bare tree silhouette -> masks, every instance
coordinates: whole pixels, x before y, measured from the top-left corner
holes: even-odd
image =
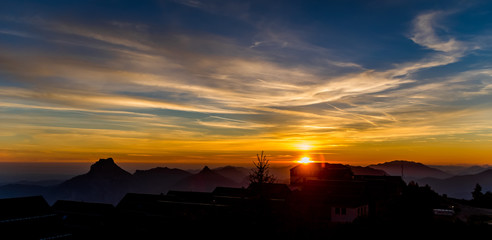
[[[276,183],[276,178],[268,172],[270,167],[269,161],[264,154],[263,150],[259,156],[257,153],[257,161],[253,162],[256,168],[252,169],[249,176],[250,184]]]

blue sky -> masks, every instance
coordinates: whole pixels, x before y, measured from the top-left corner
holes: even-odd
[[[492,3],[485,1],[218,1],[177,0],[173,1],[1,1],[0,6],[0,156],[4,161],[82,161],[111,156],[130,161],[244,161],[255,157],[256,152],[264,150],[275,160],[291,160],[307,155],[315,159],[360,163],[397,159],[422,160],[431,163],[487,163],[492,134],[492,71],[490,66],[492,42]]]

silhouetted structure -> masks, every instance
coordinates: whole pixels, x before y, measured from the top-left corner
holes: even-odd
[[[54,213],[44,198],[40,196],[35,196],[31,197],[12,198],[4,199],[0,199],[0,238],[5,239],[30,239],[53,238],[58,238],[71,236],[70,233],[63,229],[59,216]]]
[[[356,219],[362,217],[366,217],[370,215],[377,215],[388,201],[400,195],[405,184],[400,177],[369,175],[354,175],[350,166],[340,164],[318,163],[310,163],[296,166],[290,170],[291,178],[291,188],[296,189],[296,200],[300,206],[306,206],[301,211],[307,220],[320,224],[327,224],[333,222],[352,222]]]
[[[300,186],[310,181],[317,181],[324,180],[322,181],[335,180],[339,181],[344,180],[353,180],[354,175],[350,167],[340,164],[316,163],[312,163],[306,164],[299,165],[290,169],[290,183],[291,187],[295,187]]]
[[[115,214],[115,210],[114,206],[110,204],[96,203],[83,202],[62,200],[58,200],[52,207],[54,213],[55,213],[61,217],[63,226],[64,228],[80,237],[84,236],[88,238],[94,238],[93,232],[100,233],[104,232],[108,229],[110,229],[113,222],[112,218]]]
[[[423,232],[434,236],[467,237],[472,229],[475,236],[491,233],[492,227],[486,224],[492,214],[474,216],[485,211],[461,205],[451,208],[452,200],[442,197],[427,186],[421,187],[413,181],[406,186],[401,178],[388,176],[364,169],[359,169],[359,173],[372,173],[368,175],[355,174],[350,166],[338,164],[318,163],[296,166],[291,169],[291,185],[268,183],[251,183],[248,188],[217,187],[212,191],[203,192],[189,191],[169,191],[165,194],[150,194],[128,193],[121,199],[115,208],[112,204],[59,200],[50,207],[41,196],[0,200],[0,239],[48,238],[73,239],[137,239],[210,237],[219,238],[264,238],[269,237],[275,239],[288,237],[305,239],[325,237],[339,238],[348,237],[376,237],[384,233],[392,237],[401,232],[415,229],[420,231],[409,231],[416,236]],[[115,170],[111,160],[105,160],[99,168]],[[216,176],[207,167],[197,176]],[[105,177],[99,172],[100,178]]]
[[[271,200],[287,200],[289,197],[291,193],[291,189],[285,184],[280,184],[272,183],[264,184],[252,183],[248,188],[249,197],[252,198],[263,198]]]
[[[170,191],[165,195],[157,195],[129,193],[118,204],[117,209],[124,223],[129,225],[124,229],[130,229],[151,234],[162,230],[162,226],[166,226],[166,231],[174,233],[182,232],[183,235],[194,236],[199,231],[216,231],[222,234],[232,234],[237,231],[241,231],[245,228],[258,225],[267,220],[274,222],[273,218],[283,216],[287,213],[287,201],[290,191],[287,185],[277,184],[264,184],[261,188],[257,186],[249,188],[241,188],[219,187],[210,192]],[[192,232],[186,230],[191,228],[196,230]],[[273,226],[268,230],[274,230]]]

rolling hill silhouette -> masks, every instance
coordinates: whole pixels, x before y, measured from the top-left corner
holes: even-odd
[[[189,176],[183,179],[176,184],[170,189],[174,190],[193,191],[202,192],[210,192],[214,190],[217,186],[226,187],[240,187],[240,184],[228,178],[205,166],[199,173]]]
[[[430,167],[436,168],[455,176],[460,175],[471,175],[480,173],[486,170],[492,169],[492,167],[488,165],[478,166],[480,165],[474,165],[470,166],[464,165],[430,165]]]
[[[243,186],[247,186],[249,183],[249,177],[250,169],[248,169],[243,167],[227,166],[223,166],[225,167],[220,167],[212,169],[215,172],[223,176],[232,180],[237,183],[238,183]]]
[[[51,204],[57,200],[69,200],[107,203],[116,204],[127,192],[155,194],[166,193],[171,190],[211,192],[216,187],[247,187],[249,169],[241,167],[228,166],[212,169],[205,167],[195,174],[177,168],[159,167],[146,170],[136,170],[133,175],[119,167],[111,157],[107,159],[101,159],[92,165],[87,173],[76,176],[59,184],[51,186],[39,185],[30,182],[10,184],[0,186],[0,198],[20,197],[24,196],[43,195]],[[492,191],[492,170],[488,169],[476,174],[454,176],[443,171],[416,162],[402,161],[393,161],[366,167],[350,166],[355,175],[401,175],[401,168],[403,164],[405,180],[414,181],[422,185],[428,184],[432,189],[441,194],[446,194],[450,197],[467,199],[471,199],[471,193],[478,182],[485,192]]]
[[[492,169],[481,168],[485,170],[475,174],[458,175],[456,176],[433,167],[427,166],[421,163],[408,161],[394,161],[370,166],[372,168],[383,170],[391,175],[397,176],[401,176],[402,166],[403,166],[404,181],[414,181],[421,185],[428,185],[435,191],[440,194],[445,194],[451,197],[461,199],[471,199],[471,193],[477,183],[481,185],[483,189],[483,192],[492,191]],[[472,171],[479,171],[481,167],[473,166]],[[461,171],[470,171],[470,169],[460,167]]]
[[[370,167],[354,166],[350,166],[350,167],[352,171],[355,175],[370,175],[381,176],[390,175],[384,171],[379,169],[375,169]]]
[[[169,192],[170,188],[186,177],[193,175],[186,171],[180,169],[174,168],[162,167],[158,167],[147,170],[136,170],[133,176],[131,187],[131,191],[135,193],[143,193],[156,194]]]
[[[454,176],[446,179],[428,178],[424,178],[417,181],[420,184],[428,184],[432,189],[441,194],[446,194],[450,197],[464,199],[471,199],[472,195],[471,193],[474,189],[477,183],[481,185],[484,193],[487,191],[492,191],[492,170],[490,169],[477,174],[464,175],[458,176]]]
[[[430,177],[441,179],[447,178],[452,176],[452,175],[441,170],[427,166],[421,163],[410,161],[394,160],[396,161],[387,162],[379,164],[367,166],[376,169],[382,170],[390,175],[395,176],[402,176],[402,169],[403,171],[403,176],[404,180],[408,181]]]

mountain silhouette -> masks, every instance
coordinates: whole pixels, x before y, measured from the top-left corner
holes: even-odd
[[[107,178],[129,177],[132,175],[128,172],[124,170],[117,165],[112,158],[107,158],[109,159],[101,159],[92,165],[91,164],[90,171],[85,175],[94,176],[101,176]]]
[[[205,166],[200,172],[187,177],[180,181],[172,187],[172,190],[192,191],[203,192],[210,192],[214,190],[217,186],[224,187],[239,187],[240,184],[212,170],[209,167]]]
[[[229,166],[225,166],[223,167],[215,168],[211,171],[213,171],[241,185],[242,186],[247,187],[249,183],[249,179],[250,169],[249,169],[242,167]]]
[[[384,171],[379,169],[375,169],[370,167],[354,166],[350,166],[351,169],[355,176],[356,175],[368,175],[377,176],[381,176],[390,175]]]
[[[468,166],[458,165],[428,165],[431,167],[436,168],[453,175],[471,175],[480,173],[486,170],[492,169],[492,167],[487,165],[481,165],[483,166],[477,165]]]
[[[67,200],[116,204],[128,192],[138,193],[155,194],[166,193],[170,190],[189,191],[198,191],[209,192],[213,190],[218,186],[229,187],[240,187],[245,185],[244,179],[248,171],[243,168],[229,166],[212,170],[206,166],[199,172],[195,174],[176,168],[158,167],[147,170],[136,170],[133,175],[118,166],[111,157],[107,159],[102,159],[91,165],[90,169],[87,173],[76,176],[60,184],[53,187],[32,186],[24,185],[8,185],[0,187],[0,196],[8,197],[13,196],[25,196],[31,193],[36,193],[44,195],[51,204],[57,200]],[[220,174],[219,172],[231,177],[244,181],[239,183],[231,179]]]
[[[450,197],[462,199],[471,199],[472,195],[471,193],[474,189],[477,183],[481,185],[483,193],[488,191],[492,191],[492,169],[489,169],[477,174],[464,175],[458,176],[454,176],[446,179],[428,178],[421,179],[417,181],[420,185],[428,184],[432,189],[441,194],[446,194]]]
[[[92,202],[117,203],[129,190],[130,184],[132,179],[132,175],[115,164],[112,158],[102,159],[90,166],[90,170],[88,173],[74,177],[58,185],[49,195],[48,199],[53,201],[56,200],[70,200]]]
[[[408,181],[430,177],[440,179],[451,177],[452,175],[441,170],[427,166],[421,163],[410,161],[395,160],[395,161],[387,162],[375,165],[369,165],[370,168],[382,170],[392,176],[402,176],[402,170],[403,172],[403,176],[404,180]]]
[[[131,191],[135,193],[145,193],[154,194],[165,193],[170,190],[170,187],[192,174],[186,171],[180,169],[174,168],[173,169],[166,167],[159,167],[146,170],[136,170],[133,175],[133,179],[131,187]]]
[[[33,184],[11,184],[0,186],[0,198],[19,197],[33,195],[43,195],[51,204],[58,200],[66,200],[107,203],[116,204],[128,192],[138,193],[156,194],[165,193],[171,190],[188,191],[211,192],[217,187],[244,187],[249,185],[248,178],[250,170],[242,167],[228,166],[211,169],[206,166],[195,174],[177,168],[159,167],[146,170],[136,170],[133,175],[119,167],[112,158],[102,159],[91,165],[87,173],[76,176],[57,185],[51,186],[44,186]],[[400,176],[403,165],[404,178],[408,181],[416,181],[422,185],[428,184],[432,189],[441,194],[446,194],[451,197],[469,199],[476,184],[479,183],[485,191],[492,191],[492,170],[487,170],[480,173],[458,176],[453,176],[443,171],[416,162],[404,161],[393,161],[365,167],[350,166],[355,175],[393,175]]]

